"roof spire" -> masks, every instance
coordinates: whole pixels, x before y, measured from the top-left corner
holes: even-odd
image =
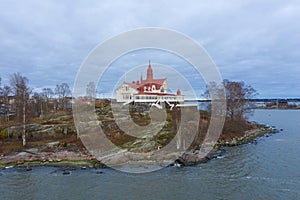
[[[148,82],[152,82],[153,80],[153,72],[150,64],[150,60],[149,59],[149,63],[147,71],[147,77],[146,81]]]

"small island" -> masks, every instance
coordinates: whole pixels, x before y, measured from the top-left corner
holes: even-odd
[[[189,120],[190,128],[198,127],[197,133],[191,144],[183,154],[175,160],[173,164],[188,165],[195,165],[209,160],[221,154],[223,146],[233,146],[251,142],[268,133],[277,132],[273,128],[247,121],[247,117],[255,107],[250,99],[255,96],[256,92],[252,87],[246,85],[242,82],[235,82],[224,80],[224,84],[226,91],[227,110],[224,127],[219,140],[215,143],[212,151],[204,157],[199,157],[198,154],[208,130],[211,115],[210,110],[210,102],[206,102],[206,109],[202,110],[195,106],[181,106],[184,100],[179,88],[176,94],[167,94],[166,79],[154,80],[153,73],[149,62],[146,81],[141,78],[140,82],[126,83],[123,86],[138,90],[134,95],[118,95],[127,98],[109,99],[101,99],[86,97],[79,99],[88,107],[94,106],[98,120],[96,124],[100,125],[106,136],[112,143],[125,151],[142,153],[146,158],[151,151],[158,151],[174,139],[180,128],[180,114],[183,110],[188,113],[191,119],[195,119],[200,116],[198,121]],[[85,147],[78,136],[73,117],[72,108],[72,99],[69,87],[66,83],[58,84],[54,92],[49,88],[44,88],[41,94],[36,93],[32,95],[28,83],[28,79],[15,72],[11,77],[11,86],[4,85],[1,89],[1,116],[0,139],[1,143],[0,150],[0,169],[12,167],[23,167],[29,170],[34,166],[53,166],[65,168],[99,168],[106,167],[102,162],[97,160]],[[126,105],[133,121],[140,126],[144,126],[150,123],[150,109],[158,110],[163,107],[167,109],[166,121],[158,133],[150,137],[147,132],[141,133],[142,137],[136,138],[125,133],[120,128],[114,120],[112,107],[112,103],[119,103],[120,107]],[[87,86],[87,91],[91,91],[95,87],[92,83]],[[168,97],[168,101],[156,103],[162,97]],[[218,90],[217,86],[212,83],[207,88]],[[145,95],[152,98],[147,98],[146,104],[141,101]],[[163,155],[166,160],[174,158],[168,155]],[[190,132],[188,126],[182,132]],[[179,141],[182,146],[186,141]],[[119,159],[116,152],[114,159]],[[125,87],[126,91],[131,90]],[[91,125],[95,122],[91,121]]]

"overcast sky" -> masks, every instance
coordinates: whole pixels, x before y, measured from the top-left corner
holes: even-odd
[[[95,46],[109,38],[122,32],[142,27],[161,27],[176,30],[193,38],[206,49],[214,61],[224,78],[232,80],[242,80],[256,89],[260,93],[259,97],[300,97],[300,1],[278,0],[253,0],[177,1],[123,1],[102,0],[88,1],[60,1],[0,0],[0,75],[6,84],[10,73],[19,72],[29,78],[31,86],[37,88],[52,87],[59,83],[66,82],[72,86],[79,67],[88,54]]]

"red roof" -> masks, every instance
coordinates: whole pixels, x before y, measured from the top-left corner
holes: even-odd
[[[157,93],[147,92],[141,91],[137,94],[134,95],[151,95],[166,96],[177,96],[175,94],[161,93]]]
[[[137,84],[136,82],[132,83],[124,82],[124,84],[126,84],[135,89],[139,88],[141,85],[142,84]]]
[[[141,88],[141,87],[143,88],[145,86],[152,86],[154,84],[158,90],[161,87],[166,79],[167,78],[162,78],[164,79],[154,79],[151,81],[142,80],[142,83],[138,82],[134,82],[128,83],[130,82],[124,82],[124,84],[126,84],[135,89]]]
[[[166,79],[167,78],[164,78],[160,79],[154,79],[150,81],[144,80],[142,80],[142,84],[151,83],[162,85],[163,85],[163,84]]]

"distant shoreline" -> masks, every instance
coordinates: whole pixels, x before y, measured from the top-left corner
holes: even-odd
[[[261,107],[258,107],[254,108],[255,110],[259,109],[270,110],[300,110],[300,107],[292,108],[293,107],[281,108],[275,108]]]

